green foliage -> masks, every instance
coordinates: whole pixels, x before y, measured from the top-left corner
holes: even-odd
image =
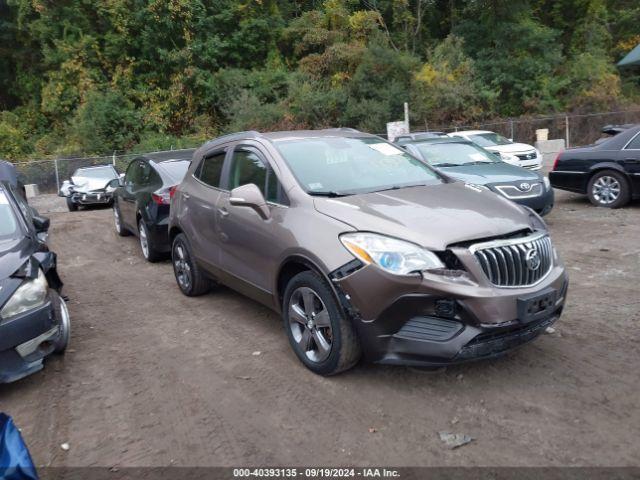
[[[109,153],[114,150],[133,149],[138,151],[194,145],[219,133],[251,128],[262,130],[346,126],[382,133],[386,122],[403,118],[403,102],[410,101],[413,123],[434,127],[478,121],[498,116],[544,113],[553,111],[606,109],[640,98],[640,82],[637,70],[618,72],[614,63],[639,42],[640,5],[635,0],[477,0],[466,2],[443,0],[297,0],[124,0],[94,1],[8,0],[0,3],[0,111],[0,154],[14,158],[75,153]]]
[[[113,91],[92,91],[87,94],[85,103],[80,106],[74,118],[70,129],[72,137],[81,150],[88,153],[99,153],[108,151],[129,149],[137,143],[139,133],[141,129],[140,116],[131,103],[121,93]]]

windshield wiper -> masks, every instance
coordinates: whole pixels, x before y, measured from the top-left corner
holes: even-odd
[[[434,164],[431,166],[438,167],[455,167],[460,166],[460,164],[450,163],[436,163],[438,164]]]
[[[308,194],[312,196],[321,196],[333,198],[338,197],[342,197],[347,196],[352,194],[334,191],[309,191]]]
[[[419,183],[421,184],[400,185],[395,185],[381,189],[370,191],[364,193],[376,193],[385,191],[396,190],[407,188],[410,188],[422,186],[427,186],[427,184],[423,183]]]

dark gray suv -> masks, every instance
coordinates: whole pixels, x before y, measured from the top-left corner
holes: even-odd
[[[333,374],[353,366],[362,355],[379,363],[437,366],[493,357],[532,340],[560,317],[567,291],[567,274],[539,215],[484,188],[446,178],[424,162],[380,138],[348,129],[268,133],[244,132],[212,140],[195,152],[189,171],[173,195],[169,225],[174,271],[180,290],[189,297],[207,292],[215,282],[223,283],[281,313],[289,340],[300,361],[318,374]]]

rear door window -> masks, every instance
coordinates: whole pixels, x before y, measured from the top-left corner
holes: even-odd
[[[633,150],[640,150],[640,134],[637,134],[631,141],[627,146],[626,149]]]
[[[226,151],[222,151],[206,157],[203,160],[194,175],[202,182],[208,185],[216,188],[220,187],[221,176],[225,158],[226,156]]]

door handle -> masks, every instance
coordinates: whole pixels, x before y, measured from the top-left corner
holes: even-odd
[[[188,193],[184,192],[182,192],[182,195],[185,200],[187,200],[191,197],[190,196]]]
[[[218,211],[222,218],[229,216],[229,212],[226,208],[222,207],[224,208],[219,208]]]

